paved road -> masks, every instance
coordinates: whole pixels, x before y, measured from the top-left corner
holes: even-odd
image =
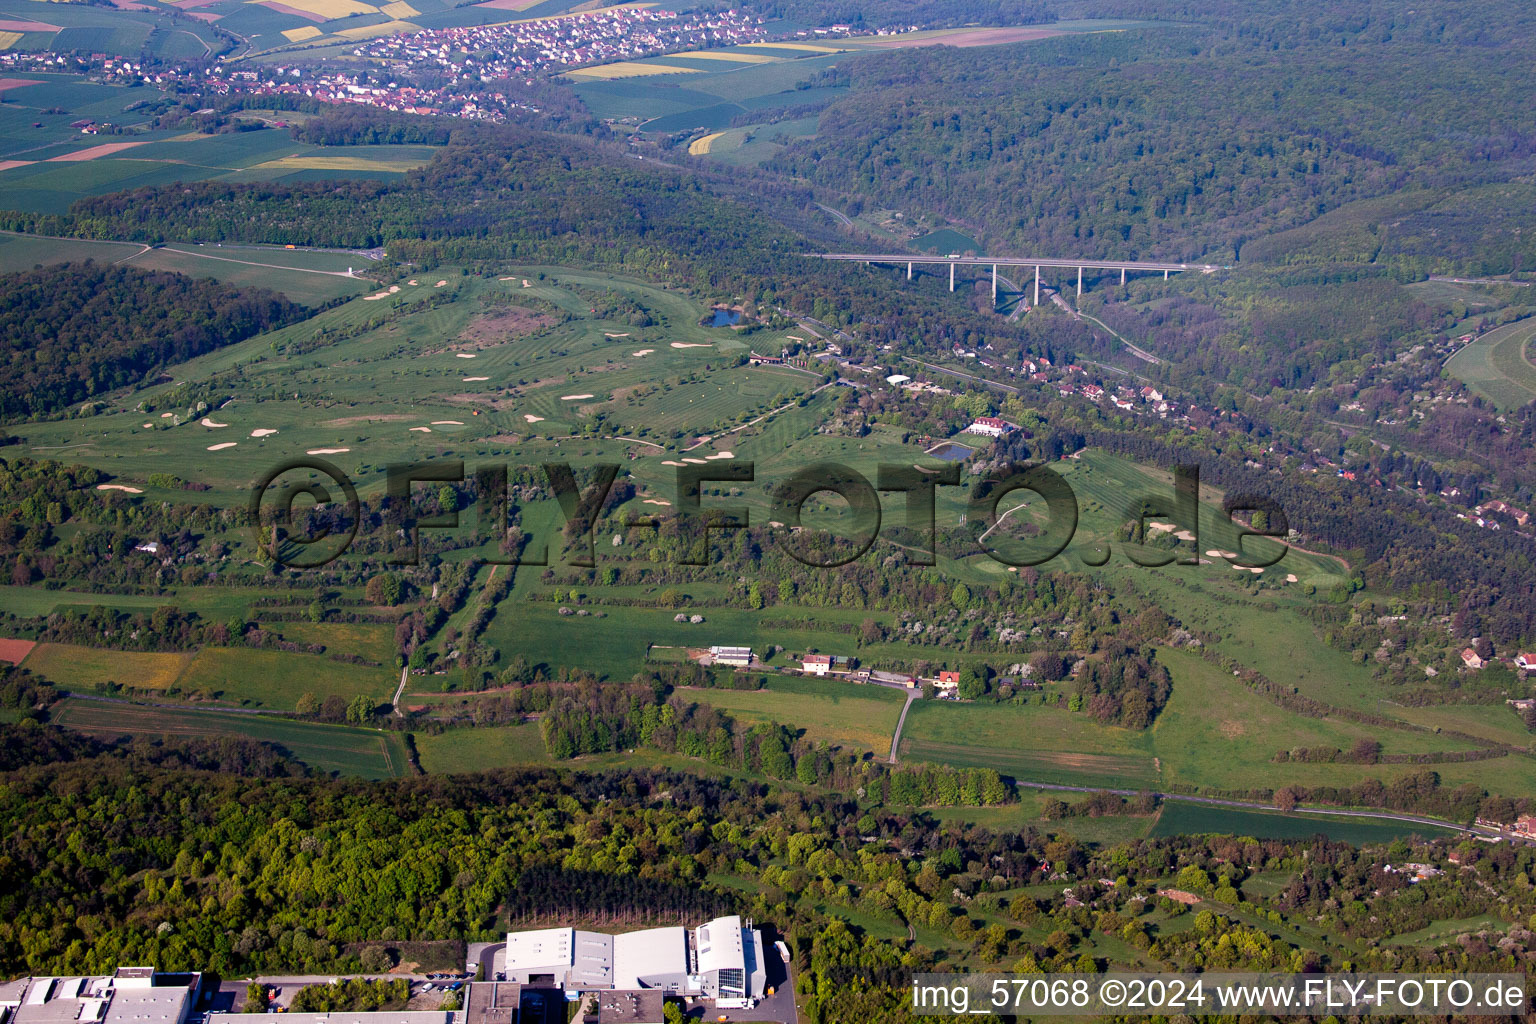
[[[815,205],[838,221],[841,226],[850,229],[854,228],[853,221],[843,213],[835,209],[820,203],[816,203]]]
[[[892,764],[897,763],[897,752],[906,717],[911,704],[918,698],[919,694],[907,688],[904,704],[893,735],[888,761]]]

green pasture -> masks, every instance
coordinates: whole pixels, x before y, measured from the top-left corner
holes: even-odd
[[[1252,810],[1170,801],[1163,809],[1150,834],[1157,837],[1207,833],[1223,833],[1265,839],[1304,839],[1319,834],[1357,846],[1388,843],[1399,838],[1413,836],[1436,838],[1452,834],[1451,830],[1405,822],[1396,822],[1325,815],[1272,813]]]
[[[1378,739],[1387,753],[1424,753],[1470,749],[1473,744],[1431,734],[1393,730],[1295,714],[1242,687],[1222,670],[1187,652],[1165,649],[1158,653],[1174,679],[1171,700],[1150,729],[1140,733],[1097,723],[1084,714],[1035,703],[995,705],[922,701],[911,708],[903,735],[901,753],[904,758],[992,768],[1024,781],[1137,789],[1185,785],[1227,790],[1277,788],[1289,784],[1308,786],[1350,786],[1368,777],[1388,782],[1424,768],[1415,764],[1274,763],[1275,753],[1299,747],[1334,747],[1347,750],[1360,738]],[[1501,792],[1536,782],[1536,762],[1524,754],[1490,760],[1432,765],[1448,785],[1468,781]]]
[[[311,693],[321,700],[332,695],[349,699],[361,695],[371,697],[381,704],[388,701],[400,676],[392,660],[377,668],[339,662],[322,655],[252,649],[211,647],[203,649],[178,678],[176,687],[184,693],[210,691],[220,703],[284,711],[294,711],[302,694]]]
[[[768,721],[792,727],[812,742],[825,742],[853,750],[869,750],[882,757],[887,754],[904,698],[901,693],[891,688],[821,679],[773,679],[763,690],[689,689],[681,691],[689,699],[730,713],[737,721],[750,725]]]
[[[419,732],[415,734],[415,742],[422,769],[430,775],[471,773],[524,764],[550,764],[537,721],[515,725],[455,729],[436,734]]]
[[[401,733],[339,726],[293,720],[271,715],[197,709],[178,709],[72,699],[56,707],[51,716],[55,723],[89,735],[105,738],[128,736],[150,739],[169,738],[239,736],[277,745],[307,765],[323,773],[374,779],[404,776],[410,771]]]

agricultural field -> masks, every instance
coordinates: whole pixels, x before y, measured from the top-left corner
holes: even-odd
[[[883,758],[887,753],[904,698],[900,691],[885,687],[806,679],[772,679],[764,690],[690,689],[681,691],[691,700],[726,711],[739,721],[749,725],[772,721],[799,730],[806,739],[855,750],[871,751]]]
[[[143,738],[239,736],[277,745],[308,766],[323,773],[372,779],[399,777],[409,773],[409,764],[401,733],[321,724],[259,714],[195,709],[176,709],[71,699],[54,709],[52,720],[68,728],[104,739],[126,736]]]
[[[1503,411],[1510,411],[1536,400],[1536,317],[1498,327],[1463,347],[1446,362],[1445,370]]]
[[[321,655],[239,648],[208,647],[199,652],[176,681],[176,689],[187,695],[206,694],[219,703],[292,712],[305,692],[322,699],[332,695],[350,699],[360,695],[374,698],[380,704],[387,703],[400,676],[391,659],[384,667],[370,667],[338,662]]]
[[[420,145],[322,146],[296,142],[278,118],[247,122],[251,130],[211,135],[147,129],[151,105],[163,98],[159,89],[142,85],[129,87],[89,81],[79,75],[29,74],[29,84],[5,90],[0,116],[0,208],[42,213],[62,213],[78,199],[146,186],[211,179],[238,181],[297,181],[339,177],[393,180],[432,159],[433,147]],[[123,135],[85,135],[71,124],[85,118],[131,130]]]
[[[1297,747],[1335,747],[1348,750],[1358,738],[1377,739],[1385,752],[1411,754],[1472,749],[1476,744],[1430,733],[1400,731],[1303,716],[1284,710],[1236,683],[1218,668],[1187,652],[1163,648],[1158,655],[1173,677],[1172,699],[1150,729],[1143,733],[1097,724],[1083,714],[1037,704],[995,706],[922,701],[910,711],[900,747],[903,758],[933,761],[967,767],[992,767],[1025,781],[1120,788],[1195,786],[1227,790],[1277,788],[1286,784],[1348,786],[1367,776],[1389,781],[1420,769],[1412,764],[1273,763],[1273,754]],[[1523,785],[1536,784],[1536,759],[1515,754],[1489,761],[1434,765],[1444,779],[1489,785],[1496,779],[1524,779]]]
[[[206,57],[224,45],[202,20],[173,16],[174,7],[154,3],[141,10],[68,3],[44,3],[37,0],[0,0],[0,21],[19,21],[33,26],[9,42],[8,48],[27,50],[81,50],[136,56],[142,53],[165,59]]]
[[[429,775],[470,773],[528,764],[549,763],[537,721],[518,725],[457,729],[436,733],[417,732],[415,742],[422,769]]]
[[[983,46],[1028,42],[1065,34],[1122,30],[1154,23],[1101,20],[1062,22],[1047,28],[974,28],[828,40],[757,43],[625,61],[579,69],[567,74],[584,102],[599,117],[632,125],[651,133],[697,132],[701,136],[690,145],[689,153],[734,164],[760,164],[784,144],[773,140],[805,138],[815,135],[815,118],[793,113],[793,109],[830,102],[847,93],[846,87],[796,88],[800,83],[858,53],[918,46]],[[761,122],[733,127],[731,123],[759,109],[770,113]]]
[[[110,683],[139,690],[166,690],[175,684],[192,660],[192,654],[172,652],[132,652],[46,642],[37,646],[22,664],[28,670],[63,688],[101,691]]]
[[[1321,833],[1332,839],[1357,845],[1390,842],[1394,839],[1411,836],[1431,838],[1452,834],[1447,830],[1406,822],[1379,821],[1322,814],[1283,814],[1171,801],[1162,810],[1150,834],[1155,837],[1207,833],[1211,832],[1274,839],[1304,839]]]

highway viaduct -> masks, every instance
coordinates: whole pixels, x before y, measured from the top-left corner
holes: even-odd
[[[1162,272],[1166,280],[1172,273],[1191,271],[1213,273],[1224,268],[1216,265],[1149,261],[1095,260],[1030,257],[954,256],[943,257],[896,254],[813,253],[807,255],[827,260],[900,265],[906,264],[908,280],[912,278],[915,266],[949,265],[950,291],[955,289],[955,266],[990,266],[992,271],[992,296],[995,303],[997,295],[998,270],[1000,266],[1034,267],[1035,273],[1033,305],[1038,305],[1042,268],[1077,268],[1077,294],[1081,296],[1084,269],[1119,270],[1122,286],[1128,272]]]

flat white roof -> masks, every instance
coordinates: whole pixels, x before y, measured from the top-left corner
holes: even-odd
[[[573,964],[574,928],[556,928],[509,933],[505,950],[505,964],[508,971],[544,970],[558,968],[568,968]]]
[[[614,987],[621,990],[657,987],[663,978],[672,978],[680,981],[686,977],[688,964],[686,928],[679,926],[625,933],[614,936]]]

